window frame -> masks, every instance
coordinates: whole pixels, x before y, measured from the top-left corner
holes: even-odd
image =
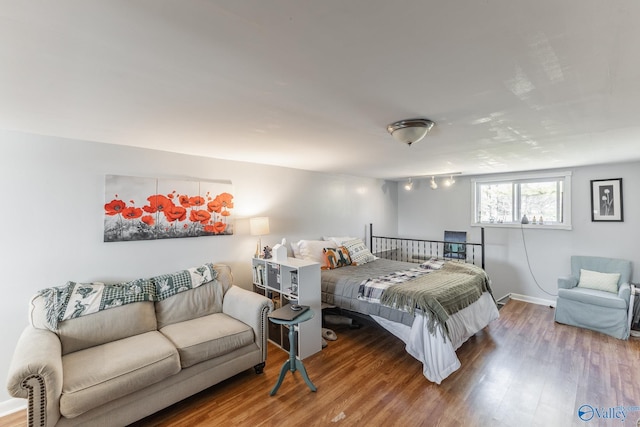
[[[471,204],[472,208],[471,217],[471,227],[477,227],[531,228],[546,229],[559,229],[572,230],[571,215],[571,182],[572,172],[568,171],[560,172],[528,173],[521,174],[499,175],[484,177],[472,178]],[[542,225],[530,223],[522,225],[519,221],[515,222],[500,223],[494,222],[479,222],[479,191],[480,185],[487,184],[511,184],[514,189],[512,196],[512,208],[516,216],[521,218],[522,214],[520,212],[522,201],[521,197],[520,184],[539,182],[546,182],[554,180],[563,182],[562,192],[558,194],[559,202],[557,200],[556,209],[561,206],[562,212],[562,222],[556,222],[550,223],[545,221]]]

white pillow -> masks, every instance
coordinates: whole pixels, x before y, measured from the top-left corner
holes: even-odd
[[[323,253],[323,248],[335,248],[337,247],[336,243],[332,241],[316,240],[301,240],[298,242],[298,246],[301,257],[303,259],[320,263],[325,264]]]
[[[347,250],[351,259],[353,264],[361,265],[375,260],[377,259],[370,251],[361,239],[352,239],[354,240],[345,241],[343,245]]]
[[[581,268],[578,287],[610,292],[618,294],[618,287],[617,285],[620,277],[620,273],[603,273],[582,269]]]
[[[291,242],[290,244],[293,254],[294,258],[302,258],[302,255],[300,254],[299,243],[301,242]]]
[[[356,237],[343,236],[333,237],[326,237],[326,236],[322,238],[327,241],[331,241],[335,242],[337,246],[343,246],[344,242],[356,239]]]

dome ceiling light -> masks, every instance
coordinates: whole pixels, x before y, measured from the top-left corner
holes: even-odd
[[[390,124],[387,127],[388,132],[398,141],[406,144],[410,146],[414,143],[419,141],[424,138],[429,131],[434,125],[433,121],[426,119],[416,118],[414,119],[410,119],[398,121]]]

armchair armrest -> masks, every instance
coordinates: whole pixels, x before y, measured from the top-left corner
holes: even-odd
[[[631,292],[631,287],[629,283],[625,283],[621,284],[618,290],[618,297],[622,298],[624,300],[629,304]]]
[[[557,281],[558,285],[558,288],[570,289],[578,285],[578,278],[574,276],[562,276],[564,277],[559,277]]]
[[[256,344],[261,348],[264,362],[266,359],[268,332],[268,323],[267,314],[273,310],[273,303],[270,299],[251,291],[249,291],[234,285],[225,293],[223,301],[223,313],[224,313],[252,327],[256,338]]]
[[[59,402],[62,391],[63,376],[61,344],[57,335],[53,332],[28,326],[20,336],[9,368],[7,383],[7,389],[11,396],[28,399],[28,413],[29,427],[34,425],[43,426],[54,426],[60,418]]]

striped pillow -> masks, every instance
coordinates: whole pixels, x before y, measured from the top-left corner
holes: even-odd
[[[348,241],[344,242],[343,246],[346,248],[353,264],[361,265],[375,260],[376,258],[369,250],[361,239],[355,239]]]

